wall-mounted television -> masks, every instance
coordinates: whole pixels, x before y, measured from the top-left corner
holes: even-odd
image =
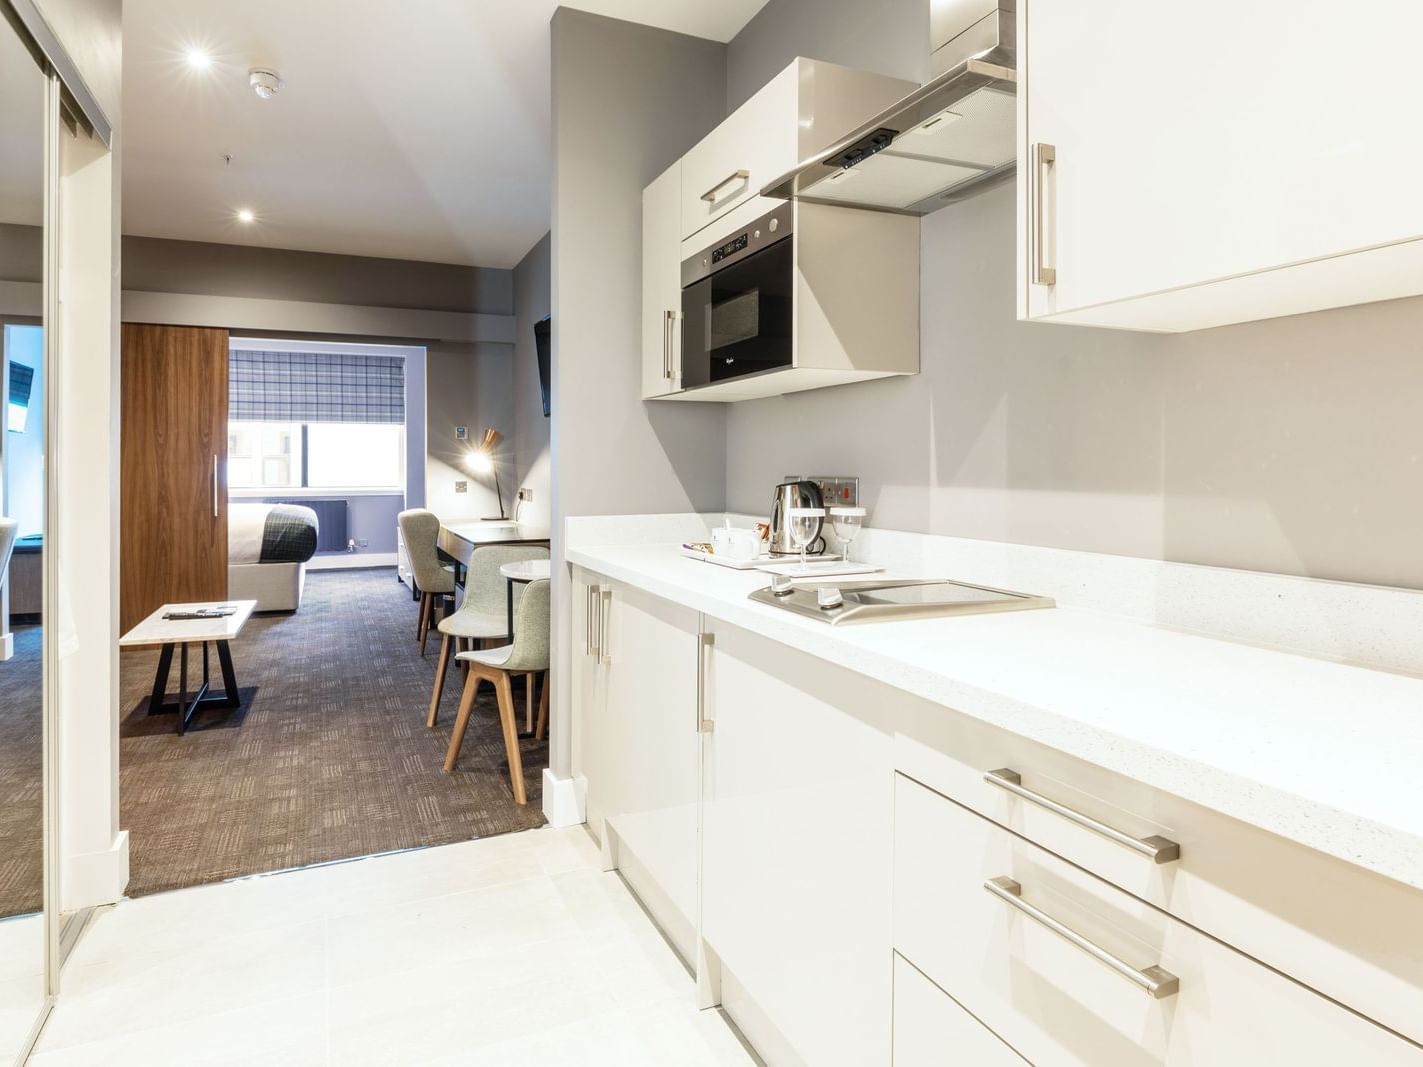
[[[551,319],[547,317],[535,324],[534,328],[544,417],[550,417],[551,411]]]
[[[34,369],[18,362],[12,362],[10,367],[8,404],[7,409],[7,427],[10,432],[23,433],[26,429],[29,407],[33,386]]]

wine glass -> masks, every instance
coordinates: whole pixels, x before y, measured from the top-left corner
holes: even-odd
[[[866,514],[865,507],[849,506],[838,506],[829,508],[829,513],[833,531],[837,541],[843,546],[844,562],[850,563],[850,547],[862,528]]]
[[[817,537],[823,524],[825,512],[823,508],[793,507],[786,510],[788,529],[793,546],[800,550],[802,572],[807,569],[807,548]]]

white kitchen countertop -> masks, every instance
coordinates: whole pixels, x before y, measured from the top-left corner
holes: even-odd
[[[767,575],[716,567],[681,556],[676,545],[567,548],[567,561],[736,625],[1409,885],[1423,889],[1423,679],[1236,643],[1070,608],[833,627],[748,601],[746,593],[767,583]]]

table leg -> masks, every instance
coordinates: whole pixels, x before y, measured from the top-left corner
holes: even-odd
[[[506,579],[507,603],[507,636],[510,641],[513,641],[514,623],[514,579]]]
[[[225,641],[217,641],[216,643],[220,667],[223,676],[227,706],[234,708],[239,707],[241,702],[237,685],[229,643]]]
[[[165,712],[166,694],[168,680],[171,669],[174,645],[166,642],[161,648],[153,687],[149,703],[148,714],[153,715]]]

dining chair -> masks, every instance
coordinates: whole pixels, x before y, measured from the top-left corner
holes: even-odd
[[[0,586],[4,586],[7,576],[7,570],[13,548],[17,537],[18,521],[10,518],[0,518]]]
[[[527,799],[512,696],[511,677],[515,673],[547,672],[550,664],[549,580],[541,579],[528,584],[517,606],[513,643],[495,649],[461,652],[457,659],[470,665],[444,766],[446,774],[454,771],[479,686],[488,680],[495,688],[515,804],[524,805]],[[535,738],[542,738],[547,725],[550,680],[545,674]]]
[[[549,558],[549,548],[539,545],[493,545],[475,548],[467,568],[464,599],[459,609],[441,620],[438,625],[442,638],[427,718],[427,727],[433,728],[436,724],[451,655],[474,647],[474,643],[492,640],[508,642],[507,580],[500,574],[500,567],[507,563]],[[528,678],[525,685],[532,686],[532,678]]]
[[[432,512],[426,509],[410,509],[399,513],[397,521],[410,563],[415,586],[421,595],[417,629],[417,637],[422,657],[425,653],[426,639],[431,625],[436,597],[443,599],[453,595],[455,588],[454,572],[442,564],[436,549],[441,520]]]

